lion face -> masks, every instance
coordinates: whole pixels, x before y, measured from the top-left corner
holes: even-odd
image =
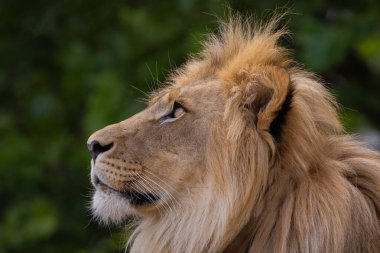
[[[201,182],[206,173],[205,158],[206,149],[211,122],[221,115],[217,108],[223,108],[223,99],[216,82],[210,81],[202,83],[178,87],[158,93],[150,102],[148,108],[130,118],[116,124],[110,125],[92,134],[88,141],[88,145],[93,157],[92,161],[91,180],[95,190],[92,206],[95,215],[105,221],[118,222],[130,215],[143,216],[165,211],[163,210],[179,203],[182,195],[189,194],[189,190]]]

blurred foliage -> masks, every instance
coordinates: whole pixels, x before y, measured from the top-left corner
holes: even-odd
[[[86,149],[86,141],[91,132],[108,124],[128,117],[146,105],[135,100],[153,89],[158,82],[162,81],[169,70],[181,64],[189,52],[199,52],[204,34],[214,31],[216,26],[216,15],[223,15],[226,9],[226,2],[217,0],[143,1],[46,1],[42,0],[28,1],[7,0],[0,3],[0,252],[121,252],[126,239],[122,229],[102,227],[93,222],[87,207],[90,200],[91,188],[89,181],[90,157]],[[304,64],[306,68],[319,73],[332,89],[343,106],[342,117],[346,127],[351,130],[366,128],[380,129],[380,8],[380,2],[374,0],[352,1],[329,1],[325,0],[292,2],[271,0],[251,1],[230,1],[232,9],[261,17],[269,14],[267,10],[286,5],[296,14],[287,17],[288,26],[294,34],[293,39],[283,42],[293,50],[295,58]]]

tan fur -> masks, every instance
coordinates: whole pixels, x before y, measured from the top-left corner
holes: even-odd
[[[103,145],[113,142],[112,149],[99,155],[92,167],[92,177],[96,190],[93,205],[94,214],[103,221],[118,222],[130,216],[136,217],[137,223],[132,239],[131,252],[179,252],[183,253],[212,252],[380,252],[380,155],[344,133],[337,115],[335,101],[325,87],[311,74],[298,67],[289,57],[286,50],[278,45],[278,39],[286,33],[275,29],[278,19],[274,19],[265,26],[251,27],[250,20],[243,22],[241,18],[235,17],[221,26],[219,35],[210,36],[201,53],[190,60],[172,75],[167,86],[152,97],[148,108],[131,118],[96,132],[89,138],[89,144],[96,139]],[[112,188],[122,192],[129,189],[157,194],[161,199],[152,204],[134,206],[113,191],[95,184],[95,175]],[[289,90],[293,94],[289,109],[281,126],[281,135],[277,140],[270,130],[287,100]],[[162,116],[171,110],[175,100],[188,110],[173,122],[161,123]]]

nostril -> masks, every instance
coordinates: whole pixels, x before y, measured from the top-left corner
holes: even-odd
[[[91,153],[94,162],[99,154],[107,151],[111,149],[113,145],[113,143],[108,144],[106,145],[102,145],[97,141],[96,140],[88,144],[88,148]]]
[[[93,181],[95,185],[98,185],[100,182],[100,180],[95,174],[94,177]]]

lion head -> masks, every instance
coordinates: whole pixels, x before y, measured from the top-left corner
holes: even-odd
[[[119,222],[134,216],[137,220],[131,252],[348,252],[358,250],[378,250],[380,242],[379,227],[380,187],[376,180],[380,180],[379,156],[344,134],[337,116],[335,103],[330,94],[313,75],[303,70],[289,58],[287,50],[278,45],[278,39],[286,33],[282,30],[275,30],[278,19],[274,19],[266,25],[254,27],[236,17],[221,25],[219,35],[210,36],[201,53],[172,74],[166,87],[153,94],[146,109],[130,118],[95,132],[87,142],[92,155],[91,181],[95,188],[92,206],[94,215],[106,222]]]

